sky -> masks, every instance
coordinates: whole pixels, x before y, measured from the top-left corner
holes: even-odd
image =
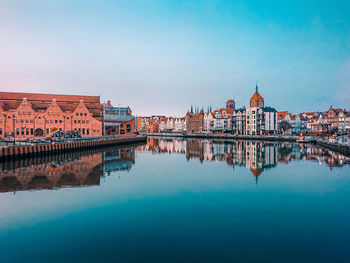
[[[152,115],[183,116],[192,105],[206,108],[211,105],[213,109],[224,107],[226,100],[234,97],[237,107],[247,106],[257,83],[261,94],[265,99],[265,105],[292,112],[327,110],[330,106],[350,109],[350,1],[325,0],[263,1],[176,1],[102,0],[98,1],[32,0],[0,0],[0,91],[91,95],[101,95],[101,101],[111,100],[113,105],[130,106],[134,114],[140,116]]]

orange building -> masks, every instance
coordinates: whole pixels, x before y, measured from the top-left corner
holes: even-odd
[[[0,92],[0,137],[12,137],[20,139],[35,137],[50,137],[52,132],[56,130],[69,131],[75,130],[80,133],[82,137],[91,136],[102,136],[102,109],[99,96],[82,96],[68,95],[46,94],[22,93]]]

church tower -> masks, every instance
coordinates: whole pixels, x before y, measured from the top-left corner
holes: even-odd
[[[250,105],[251,109],[253,107],[264,107],[264,98],[259,94],[258,90],[258,86],[256,84],[256,91],[253,95],[250,100]]]

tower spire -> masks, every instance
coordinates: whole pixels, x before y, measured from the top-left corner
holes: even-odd
[[[256,93],[258,93],[258,85],[256,83]]]

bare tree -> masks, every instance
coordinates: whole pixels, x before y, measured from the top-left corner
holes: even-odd
[[[282,121],[279,125],[279,127],[278,127],[280,131],[284,134],[286,132],[291,129],[291,124],[287,121],[283,120],[285,121]]]

